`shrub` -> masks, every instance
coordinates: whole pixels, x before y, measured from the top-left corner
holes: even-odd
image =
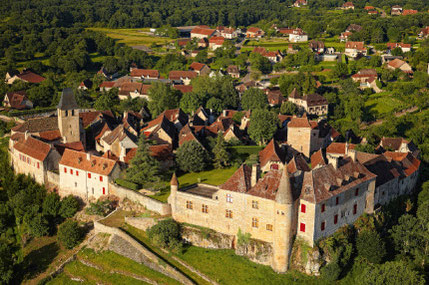
[[[124,187],[128,189],[134,190],[136,191],[140,189],[139,185],[130,181],[123,179],[118,178],[118,179],[114,180],[116,181],[114,182],[120,186]]]
[[[62,199],[61,204],[59,211],[59,214],[64,218],[70,218],[74,216],[79,209],[79,201],[72,195],[70,195]]]
[[[62,245],[68,249],[71,249],[78,245],[81,239],[82,235],[81,230],[77,222],[73,220],[68,220],[59,226],[58,233],[58,240]]]
[[[59,215],[59,212],[61,204],[60,197],[57,193],[53,192],[49,194],[48,194],[43,202],[43,213],[52,217],[55,218]]]
[[[339,279],[342,270],[337,260],[334,260],[322,268],[321,269],[321,276],[326,280],[330,282],[333,282]]]
[[[40,237],[48,235],[49,231],[49,224],[47,220],[43,215],[39,213],[29,222],[29,226],[31,235],[35,237]]]
[[[180,225],[172,219],[166,219],[168,220],[163,220],[159,222],[155,225],[148,229],[147,232],[149,239],[156,245],[165,248],[169,249],[175,252],[179,252],[182,246],[181,241],[181,232]]]
[[[386,254],[385,244],[378,233],[377,231],[364,230],[358,234],[356,242],[357,251],[359,256],[363,257],[372,263],[377,263],[377,264],[381,263]]]
[[[209,156],[207,152],[201,144],[195,141],[184,142],[184,144],[178,148],[176,155],[176,160],[181,170],[188,172],[198,172],[202,171],[208,167]]]
[[[90,203],[90,206],[85,209],[85,212],[90,215],[96,215],[105,216],[113,210],[113,207],[110,201],[108,200],[103,200],[105,201],[98,200],[98,201],[94,203]]]

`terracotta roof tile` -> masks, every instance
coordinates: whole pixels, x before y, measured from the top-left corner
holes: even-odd
[[[334,142],[327,147],[326,152],[326,153],[335,154],[341,154],[345,155],[346,153],[346,143],[342,143]],[[351,149],[353,149],[357,146],[353,144],[348,144],[348,148]]]
[[[89,158],[88,160],[87,153],[73,150],[69,149],[65,149],[64,153],[59,163],[63,165],[102,175],[106,175],[106,176],[110,175],[117,163],[114,160],[106,158],[88,154]]]
[[[184,78],[192,79],[197,77],[197,73],[193,71],[170,71],[169,75],[169,79],[172,80],[177,80],[186,79]]]
[[[264,167],[267,163],[271,161],[276,162],[284,163],[285,156],[283,152],[273,138],[267,145],[264,149],[259,152],[259,159],[261,167]]]
[[[159,72],[158,70],[140,69],[133,69],[130,74],[130,76],[135,77],[148,77],[148,76],[152,78],[159,78]]]
[[[40,132],[49,131],[59,130],[58,125],[58,119],[55,115],[55,117],[49,117],[30,119],[25,122],[14,127],[14,128],[11,129],[16,132],[23,132],[27,131],[31,133],[36,133]]]
[[[251,185],[251,174],[252,170],[250,166],[243,164],[224,184],[220,185],[220,188],[226,190],[243,193],[245,193],[250,189]]]
[[[40,83],[46,79],[30,70],[25,70],[16,76],[22,80],[31,83]]]
[[[40,161],[44,161],[45,159],[48,155],[52,147],[48,144],[29,136],[25,141],[25,139],[20,141],[16,142],[13,147],[18,151],[31,157]]]

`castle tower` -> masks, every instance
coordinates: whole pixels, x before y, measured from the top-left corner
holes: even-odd
[[[80,141],[80,133],[79,108],[76,102],[74,94],[72,88],[63,89],[59,103],[57,107],[58,124],[61,135],[64,143],[67,143]]]
[[[176,194],[179,188],[179,183],[177,179],[176,173],[174,173],[170,182],[170,186],[171,192],[170,190],[170,195],[168,198],[168,204],[170,204],[172,211],[173,219],[175,210],[174,212]]]
[[[289,267],[289,262],[292,244],[293,233],[292,229],[294,212],[292,187],[291,186],[289,174],[286,167],[284,167],[276,195],[275,214],[274,231],[273,254],[273,259],[272,266],[275,271],[282,273],[287,271]]]

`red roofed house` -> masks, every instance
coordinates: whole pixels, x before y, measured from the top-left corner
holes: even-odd
[[[401,48],[402,52],[407,53],[405,52],[410,52],[412,47],[411,44],[397,43],[386,43],[388,51],[389,50],[394,50],[396,48]]]
[[[130,74],[131,77],[138,79],[159,79],[160,75],[158,70],[139,69],[133,69]]]
[[[278,50],[276,51],[269,51],[265,48],[261,47],[255,47],[252,52],[261,54],[263,56],[270,60],[272,63],[276,63],[281,61],[283,59],[283,55]]]
[[[100,91],[108,91],[115,87],[116,82],[112,81],[103,81],[99,86]]]
[[[272,169],[283,169],[285,161],[285,154],[274,139],[272,139],[267,145],[264,149],[259,152],[259,159],[260,165],[262,172],[266,172]]]
[[[419,12],[416,10],[403,10],[402,15],[411,15],[416,14]]]
[[[264,36],[265,32],[259,28],[255,27],[249,27],[246,32],[246,37],[249,38],[260,38]]]
[[[177,142],[177,130],[174,124],[166,117],[165,112],[163,112],[155,119],[149,122],[146,126],[142,128],[141,132],[145,133],[145,136],[156,141],[158,145],[159,144],[169,144],[174,147]]]
[[[29,109],[33,108],[33,103],[27,98],[26,93],[25,91],[17,91],[15,92],[10,92],[6,93],[6,94],[3,101],[3,106],[8,108],[21,110],[22,109]]]
[[[393,70],[399,69],[400,70],[406,73],[413,73],[412,67],[406,62],[397,58],[391,61],[387,64],[387,68]]]
[[[233,78],[240,78],[240,71],[239,66],[235,65],[232,65],[228,66],[226,70],[227,74],[231,76]]]
[[[228,27],[220,26],[216,28],[217,31],[220,35],[221,36],[227,39],[232,39],[238,37],[238,31],[235,29],[231,27]]]
[[[403,10],[401,6],[397,5],[393,6],[392,5],[391,11],[391,15],[401,15]]]
[[[422,29],[418,35],[420,39],[421,38],[422,39],[423,38],[427,38],[429,35],[429,26],[426,26],[426,27]]]
[[[201,76],[202,75],[206,75],[210,74],[211,69],[205,64],[200,63],[196,62],[194,62],[189,66],[189,70],[196,72],[197,74]]]
[[[291,93],[288,98],[289,101],[300,107],[304,109],[306,113],[320,116],[324,116],[328,114],[328,106],[329,104],[325,97],[315,93],[302,96],[295,88]]]
[[[345,55],[350,56],[348,57],[356,58],[359,54],[366,56],[367,54],[367,50],[364,44],[364,42],[346,42],[345,47]]]
[[[45,80],[45,78],[37,74],[30,69],[24,69],[21,73],[17,74],[15,74],[12,76],[7,74],[6,77],[5,82],[8,84],[12,84],[17,80],[18,80],[29,83],[40,83]]]
[[[410,194],[414,188],[417,182],[419,173],[420,160],[415,157],[410,153],[406,153],[392,152],[388,151],[382,154],[387,158],[387,160],[393,164],[400,174],[398,186],[399,186],[399,195]]]
[[[207,38],[211,37],[215,32],[216,30],[204,27],[198,26],[191,30],[191,38],[199,38],[197,39]]]
[[[174,83],[179,84],[189,85],[190,84],[192,79],[196,78],[199,75],[194,71],[170,71],[169,75],[169,79],[173,81]]]
[[[345,42],[349,39],[347,38],[353,34],[354,33],[350,32],[345,32],[341,33],[341,34],[339,38],[341,42]]]
[[[295,7],[299,7],[308,5],[307,4],[307,0],[296,0],[293,5]]]
[[[284,97],[279,89],[266,89],[265,92],[266,93],[268,102],[270,106],[279,106],[288,99],[284,98]]]
[[[351,76],[352,80],[355,82],[359,82],[360,84],[360,88],[363,89],[367,88],[371,88],[377,93],[379,93],[383,91],[377,86],[376,81],[378,77],[377,73],[375,69],[362,69],[357,73]]]
[[[379,147],[383,150],[394,151],[392,152],[406,153],[411,152],[415,157],[419,157],[420,151],[412,141],[411,142],[403,138],[399,137],[395,138],[383,137],[380,142]]]
[[[85,201],[96,199],[110,194],[109,182],[113,182],[120,174],[120,168],[115,160],[69,149],[65,149],[64,153],[59,163],[60,189],[60,194],[65,195],[72,194],[80,197]]]
[[[350,9],[354,10],[355,8],[354,4],[351,2],[348,2],[344,3],[341,7],[341,9],[346,10]]]
[[[125,100],[129,98],[143,98],[149,100],[148,92],[151,87],[151,85],[137,82],[124,82],[117,87],[119,87],[119,91],[118,96],[120,100]]]
[[[12,167],[16,173],[28,175],[34,179],[37,183],[44,184],[48,183],[47,172],[58,170],[58,162],[61,157],[54,147],[47,143],[45,143],[33,137],[28,132],[24,134],[17,133],[12,135],[9,142],[9,151]]]
[[[209,48],[212,50],[216,50],[217,48],[221,48],[225,41],[225,38],[221,36],[214,36],[209,39]]]

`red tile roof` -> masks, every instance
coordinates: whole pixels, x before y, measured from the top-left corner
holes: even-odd
[[[29,136],[25,141],[25,138],[20,141],[19,141],[14,144],[14,149],[15,149],[20,152],[40,161],[44,161],[45,159],[48,155],[52,147],[48,144]]]
[[[40,83],[46,79],[30,70],[25,70],[16,76],[22,80],[31,83]]]
[[[44,140],[49,141],[54,141],[62,138],[61,133],[59,130],[54,130],[52,131],[44,131],[39,133],[38,137],[39,137]]]
[[[225,40],[225,38],[221,36],[214,36],[209,39],[209,44],[222,45],[223,45],[223,44]]]
[[[249,27],[247,30],[248,33],[258,33],[262,32],[262,30],[256,27]]]
[[[101,88],[113,88],[115,86],[116,82],[110,81],[106,81],[102,82],[99,86]]]
[[[22,109],[26,108],[25,102],[23,101],[28,100],[27,96],[26,91],[22,90],[24,91],[18,91],[5,93],[8,99],[10,107],[16,109]]]
[[[402,15],[408,15],[417,14],[418,12],[417,10],[413,10],[409,9],[411,10],[403,10]]]
[[[350,42],[346,42],[345,47],[347,49],[353,49],[362,50],[366,50],[364,43],[365,42],[356,42],[348,41]]]
[[[386,44],[388,49],[394,49],[398,47],[403,48],[411,48],[411,44],[397,43],[388,43]]]
[[[284,154],[283,152],[273,138],[264,149],[259,152],[259,159],[261,167],[263,167],[269,162],[277,162],[284,163]]]
[[[307,117],[298,118],[296,117],[292,117],[290,122],[288,123],[288,127],[291,128],[311,128],[310,122],[309,121]]]
[[[250,189],[251,185],[251,174],[252,170],[250,166],[243,164],[225,183],[219,186],[222,189],[236,192],[245,193]]]
[[[192,79],[197,77],[197,73],[193,71],[170,71],[169,75],[169,79],[173,80],[177,80],[186,79],[184,78]]]
[[[210,36],[216,31],[213,29],[205,28],[200,26],[198,26],[193,29],[192,28],[191,34],[197,34],[206,36]]]
[[[326,165],[326,163],[323,156],[322,151],[321,149],[316,152],[314,152],[311,156],[311,167],[314,168],[319,165],[324,166],[322,165]]]
[[[191,70],[200,71],[206,66],[206,64],[195,62],[193,62],[189,67]]]
[[[90,159],[87,159],[87,153],[73,150],[69,149],[65,149],[64,153],[59,163],[59,164],[90,172],[95,173],[102,175],[110,175],[116,165],[117,164],[115,160],[88,154]]]
[[[159,72],[158,70],[140,69],[133,69],[130,74],[130,76],[135,77],[154,77],[159,78]]]
[[[193,86],[191,85],[173,85],[173,88],[182,92],[183,93],[185,93],[192,92],[193,88]]]
[[[339,154],[346,154],[346,143],[341,143],[333,142],[327,147],[326,152],[326,153]],[[353,149],[357,146],[354,144],[348,144],[348,147],[349,149]]]

